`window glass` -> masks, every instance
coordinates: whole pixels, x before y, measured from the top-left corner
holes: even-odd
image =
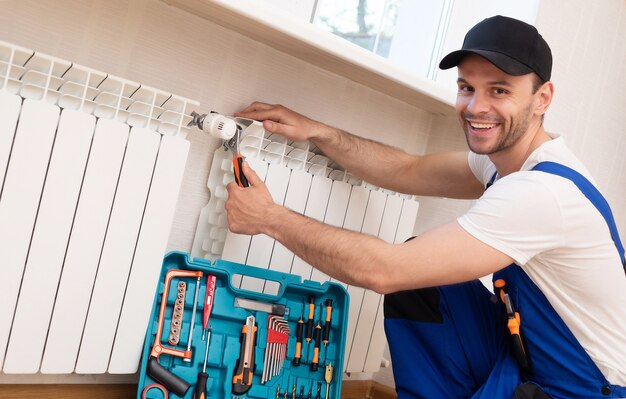
[[[397,17],[398,4],[401,0],[327,0],[319,2],[315,22],[318,26],[357,45],[384,57],[388,57],[390,50],[395,28]]]

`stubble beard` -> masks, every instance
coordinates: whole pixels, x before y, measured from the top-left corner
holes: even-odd
[[[511,123],[509,128],[505,130],[505,122],[500,118],[492,118],[492,123],[499,123],[500,129],[504,129],[498,135],[496,143],[489,148],[485,149],[476,148],[471,142],[467,124],[467,119],[471,119],[475,116],[467,111],[460,117],[462,126],[465,134],[467,144],[471,151],[478,154],[488,155],[505,150],[515,145],[528,130],[531,120],[532,108],[532,104],[530,104],[511,119]]]

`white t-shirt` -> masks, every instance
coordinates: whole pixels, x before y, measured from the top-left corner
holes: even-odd
[[[562,138],[553,135],[553,140],[546,142],[532,153],[519,171],[498,179],[458,222],[474,237],[513,258],[543,293],[611,384],[626,386],[626,277],[617,251],[604,218],[570,180],[551,174],[529,170],[541,161],[553,161],[575,169],[593,183],[588,171],[566,146]],[[486,184],[497,170],[486,155],[479,155],[469,152],[468,161],[471,169],[478,180]]]

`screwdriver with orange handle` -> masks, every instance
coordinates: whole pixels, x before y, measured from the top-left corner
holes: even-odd
[[[506,282],[502,279],[497,279],[494,283],[495,292],[499,299],[501,300],[505,307],[507,318],[507,326],[512,338],[513,348],[514,354],[518,363],[521,368],[528,368],[528,357],[525,350],[520,331],[521,321],[520,313],[514,310],[509,294],[506,291]]]
[[[305,340],[309,345],[313,335],[314,324],[315,306],[316,308],[315,301],[315,297],[311,295],[308,299],[309,305],[309,309],[306,327],[306,331]],[[308,352],[308,346],[307,348],[307,354]]]

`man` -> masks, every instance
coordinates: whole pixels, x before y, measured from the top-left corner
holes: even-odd
[[[550,79],[552,62],[551,49],[534,27],[511,18],[498,16],[481,21],[466,34],[462,49],[446,56],[439,66],[444,69],[458,67],[458,90],[456,108],[470,151],[415,156],[316,122],[279,105],[254,103],[236,115],[263,121],[264,129],[298,141],[309,140],[350,172],[376,185],[405,193],[478,200],[464,216],[400,245],[392,245],[373,237],[327,226],[274,204],[266,187],[246,163],[243,170],[252,187],[228,186],[229,198],[226,204],[230,229],[241,234],[269,234],[313,266],[341,281],[387,294],[385,302],[386,330],[392,355],[397,390],[400,397],[449,398],[615,398],[626,396],[626,279],[623,267],[623,250],[616,232],[609,232],[610,212],[597,207],[602,195],[593,191],[588,171],[566,147],[560,136],[546,132],[542,123],[555,91]],[[475,279],[495,272],[497,300]],[[521,318],[521,335],[515,327]]]

